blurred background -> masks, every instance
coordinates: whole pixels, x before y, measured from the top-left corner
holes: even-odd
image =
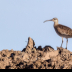
[[[49,45],[52,46],[56,51],[58,46],[59,47],[60,47],[62,40],[62,38],[56,34],[55,29],[54,31],[53,24],[55,23],[51,22],[48,22],[44,23],[42,22],[48,19],[51,19],[55,17],[57,17],[59,21],[59,24],[62,24],[67,26],[71,28],[72,28],[72,0],[0,0],[0,51],[4,49],[12,50],[10,49],[16,50],[20,50],[20,51],[24,48],[26,47],[28,39],[28,37],[30,37],[34,40],[36,48],[37,47],[40,45],[43,47],[46,45]],[[68,50],[72,51],[72,38],[71,38],[69,39],[68,40]],[[67,47],[66,46],[66,39],[64,38],[63,48]]]

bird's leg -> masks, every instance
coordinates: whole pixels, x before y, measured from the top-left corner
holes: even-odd
[[[68,39],[67,37],[66,48],[67,50]]]
[[[63,38],[62,36],[62,39],[61,48],[63,43]]]

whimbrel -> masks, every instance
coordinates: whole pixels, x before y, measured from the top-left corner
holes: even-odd
[[[54,28],[57,34],[62,37],[62,41],[61,46],[62,47],[63,42],[63,38],[66,38],[67,40],[66,44],[66,48],[67,50],[68,38],[72,38],[72,29],[66,26],[59,24],[58,23],[58,19],[56,18],[52,18],[54,19],[43,21],[45,22],[49,21],[53,21],[54,23]]]

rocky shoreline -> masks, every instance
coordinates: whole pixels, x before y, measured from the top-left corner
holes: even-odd
[[[27,48],[25,48],[21,51],[8,50],[4,50],[0,51],[0,69],[72,69],[72,52],[71,52],[68,50],[63,48],[57,47],[57,50],[54,50],[54,48],[50,46],[45,46],[43,49],[40,45],[37,49],[34,45],[35,45],[35,43],[33,39],[29,37],[28,39],[28,43],[26,47]]]

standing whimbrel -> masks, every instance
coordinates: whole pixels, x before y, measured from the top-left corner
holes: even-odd
[[[67,39],[66,46],[66,48],[67,50],[68,38],[72,38],[72,29],[66,26],[59,24],[58,23],[58,19],[56,18],[52,18],[54,19],[43,21],[45,22],[49,21],[53,21],[54,23],[54,28],[57,34],[62,37],[62,41],[61,46],[62,48],[63,41],[63,37]]]

